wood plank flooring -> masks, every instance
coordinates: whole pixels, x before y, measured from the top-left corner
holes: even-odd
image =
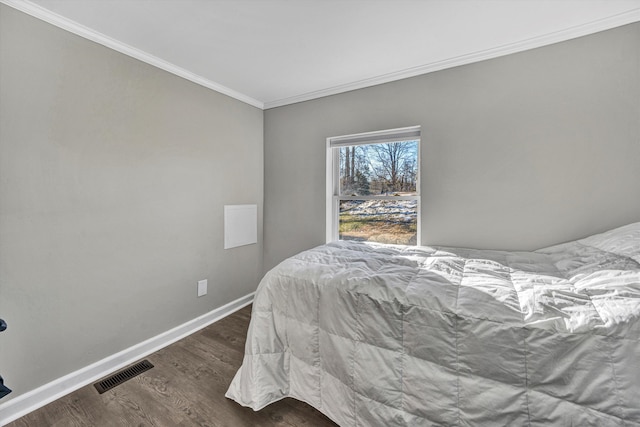
[[[7,427],[113,427],[132,426],[182,427],[291,426],[337,426],[332,421],[305,403],[292,399],[284,399],[256,412],[224,397],[229,384],[242,361],[246,336],[251,310],[249,306],[147,357],[155,367],[101,395],[90,384],[7,425]]]

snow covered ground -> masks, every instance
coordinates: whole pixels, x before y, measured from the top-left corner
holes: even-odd
[[[417,201],[413,200],[374,200],[354,201],[350,200],[340,202],[340,214],[343,214],[360,217],[364,220],[385,220],[394,223],[405,223],[416,222],[417,218]]]

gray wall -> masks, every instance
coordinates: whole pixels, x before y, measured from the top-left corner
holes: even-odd
[[[270,268],[289,255],[325,242],[325,138],[334,136],[415,125],[422,125],[422,206],[423,244],[509,249],[534,249],[640,220],[640,23],[513,55],[293,105],[268,110],[265,114],[265,269]]]
[[[263,112],[0,5],[0,314],[11,326],[0,337],[0,371],[15,391],[9,399],[158,334],[255,290],[262,270],[299,251],[325,242],[325,139],[331,136],[416,125],[422,125],[423,243],[513,249],[535,249],[640,219],[640,23],[539,49],[365,89],[270,110]],[[222,218],[224,204],[257,203],[262,213],[264,165],[265,243],[223,251]],[[196,299],[196,280],[209,278],[209,295]]]
[[[9,329],[0,335],[0,372],[14,392],[2,402],[184,323],[255,290],[262,269],[263,111],[207,89],[0,5],[0,314],[9,324]],[[259,207],[259,244],[223,251],[223,204],[257,203]],[[196,298],[196,280],[209,278],[209,295]]]

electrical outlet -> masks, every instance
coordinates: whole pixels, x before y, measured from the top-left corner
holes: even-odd
[[[208,280],[206,279],[198,281],[197,290],[197,296],[200,297],[206,295],[207,293]]]

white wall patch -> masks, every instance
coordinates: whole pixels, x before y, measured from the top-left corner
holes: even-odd
[[[257,243],[257,205],[224,205],[224,249],[228,249],[241,246]]]

